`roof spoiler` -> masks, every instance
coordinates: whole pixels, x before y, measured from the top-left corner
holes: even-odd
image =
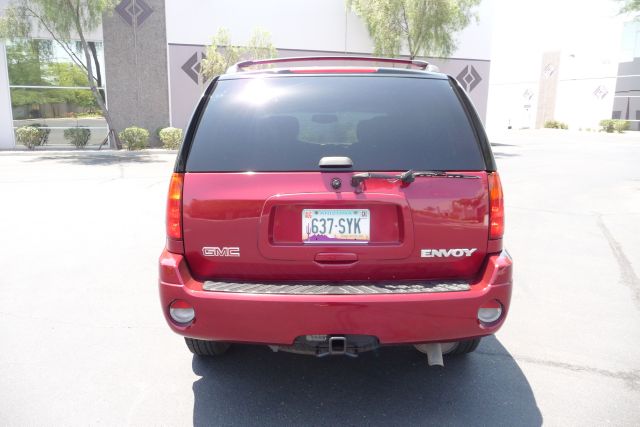
[[[351,61],[374,62],[379,62],[397,64],[401,64],[418,68],[424,70],[430,68],[430,64],[426,61],[418,60],[380,57],[352,56],[306,56],[304,57],[296,57],[274,58],[255,60],[248,60],[239,62],[228,68],[227,73],[234,73],[244,71],[244,69],[252,66],[282,63],[314,61]]]

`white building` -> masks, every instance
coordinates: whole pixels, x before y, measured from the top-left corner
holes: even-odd
[[[195,74],[184,70],[185,64],[191,64],[187,69],[197,68],[204,49],[219,27],[228,28],[233,38],[232,43],[239,45],[246,44],[253,30],[258,27],[269,31],[280,56],[291,56],[345,54],[370,55],[373,51],[373,46],[365,26],[361,19],[346,9],[344,0],[274,0],[266,1],[244,0],[222,0],[203,2],[196,0],[166,1],[167,15],[167,40],[169,48],[169,59],[172,123],[180,128],[184,126],[192,110],[194,101],[203,89],[202,79],[198,79]],[[458,47],[449,59],[429,59],[432,63],[437,64],[442,71],[462,78],[469,74],[467,86],[482,118],[486,115],[490,58],[492,0],[484,0],[478,9],[479,19],[478,24],[472,24],[458,35]]]

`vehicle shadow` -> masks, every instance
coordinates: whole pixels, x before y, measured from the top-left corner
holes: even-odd
[[[193,383],[194,401],[193,424],[198,425],[224,424],[229,425],[331,425],[413,425],[420,424],[449,425],[502,425],[541,426],[542,417],[528,381],[513,358],[494,336],[484,339],[476,352],[468,356],[445,358],[445,367],[428,367],[426,357],[411,347],[391,347],[364,354],[355,359],[340,357],[317,358],[283,353],[274,353],[262,346],[236,346],[228,354],[216,360],[193,357],[193,372],[202,377]]]

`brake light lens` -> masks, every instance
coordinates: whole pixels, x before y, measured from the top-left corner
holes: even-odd
[[[183,179],[183,175],[175,172],[171,177],[168,194],[166,222],[167,236],[172,239],[178,240],[182,240],[182,199]]]
[[[362,67],[356,68],[345,68],[347,67],[339,68],[333,68],[315,67],[310,68],[303,68],[291,69],[290,72],[297,74],[312,74],[335,73],[374,73],[378,71],[378,68],[372,68],[368,67],[366,68]]]
[[[489,219],[489,239],[499,239],[503,237],[504,229],[504,205],[502,188],[500,179],[497,172],[491,172],[488,176],[490,210]]]

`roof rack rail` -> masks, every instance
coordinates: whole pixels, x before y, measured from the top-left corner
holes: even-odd
[[[239,72],[250,66],[292,62],[315,61],[352,61],[375,62],[402,64],[416,67],[423,70],[427,69],[429,66],[429,62],[418,60],[380,57],[352,56],[306,56],[304,57],[294,57],[274,58],[255,60],[248,60],[236,63],[227,70],[227,73]]]

